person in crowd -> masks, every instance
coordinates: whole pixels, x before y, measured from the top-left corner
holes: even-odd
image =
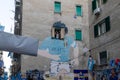
[[[102,75],[101,80],[107,80],[105,76],[106,75]]]
[[[22,80],[27,80],[26,75],[24,74],[20,75],[22,76]]]
[[[118,72],[118,80],[120,80],[120,69]]]
[[[111,70],[111,76],[110,74],[109,80],[118,80],[118,75],[117,77],[116,73],[114,69]]]

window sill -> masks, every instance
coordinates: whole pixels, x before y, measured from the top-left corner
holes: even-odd
[[[83,40],[74,39],[77,41],[81,41]]]
[[[51,39],[60,40],[64,40],[64,38],[59,38],[51,37]]]
[[[59,12],[54,12],[54,14],[58,14],[61,15],[63,13]]]
[[[108,64],[106,63],[104,64],[95,64],[96,67],[101,67],[108,66]]]
[[[108,31],[103,33],[102,33],[99,35],[93,38],[98,38],[104,35],[110,31]]]
[[[76,17],[83,17],[83,15],[76,15]]]

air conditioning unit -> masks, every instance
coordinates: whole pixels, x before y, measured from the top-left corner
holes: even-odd
[[[96,8],[94,11],[95,16],[96,15],[100,15],[101,9],[100,8]]]

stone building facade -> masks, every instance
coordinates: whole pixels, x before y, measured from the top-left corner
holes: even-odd
[[[74,40],[78,49],[73,51],[71,47],[70,52],[71,53],[75,52],[74,53],[74,55],[72,55],[69,61],[66,62],[72,64],[72,68],[75,69],[87,69],[87,63],[88,55],[84,55],[83,53],[88,53],[87,49],[89,49],[89,11],[89,5],[88,7],[89,0],[23,0],[22,3],[23,3],[22,7],[22,35],[27,36],[33,37],[39,39],[41,45],[45,38],[51,36],[51,30],[55,22],[60,21],[60,22],[65,24],[68,29],[68,33],[67,34],[68,36],[72,36]],[[21,61],[21,68],[22,72],[26,72],[25,71],[30,69],[49,70],[50,68],[50,64],[51,60],[48,58],[40,56],[35,57],[23,55]]]
[[[110,66],[111,63],[110,62],[111,60],[120,59],[120,41],[120,26],[119,28],[120,22],[119,24],[120,18],[120,1],[118,0],[89,0],[89,13],[88,11],[89,17],[89,36],[90,44],[89,42],[90,47],[89,50],[90,54],[95,61],[95,64],[92,70],[95,72],[95,76],[94,77],[90,75],[89,78],[91,80],[93,79],[91,78],[95,78],[95,80],[100,80],[102,75],[106,76],[106,78],[109,78],[110,73],[109,72],[110,69],[114,67],[115,68],[117,67],[115,66]]]
[[[119,28],[120,22],[119,23],[120,19],[120,1],[118,0],[90,0],[89,3],[90,3],[89,6],[89,21],[90,27],[89,25],[90,31],[90,52],[92,56],[96,61],[96,64],[95,69],[98,70],[102,70],[108,68],[106,69],[110,68],[109,63],[111,59],[113,59],[120,58],[120,48],[119,50],[120,46],[120,26]],[[93,4],[93,8],[92,6]]]

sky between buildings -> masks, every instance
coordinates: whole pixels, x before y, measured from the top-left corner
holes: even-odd
[[[4,26],[5,26],[5,32],[10,32],[12,26],[13,29],[14,25],[14,0],[0,0],[0,24]]]
[[[0,0],[0,25],[5,26],[5,30],[3,31],[13,33],[14,31],[14,12],[15,8],[14,4],[14,0]],[[11,60],[9,56],[8,58],[8,52],[3,52],[3,54],[4,66],[7,68],[4,70],[8,72],[8,76],[9,74],[9,69],[11,64]]]

